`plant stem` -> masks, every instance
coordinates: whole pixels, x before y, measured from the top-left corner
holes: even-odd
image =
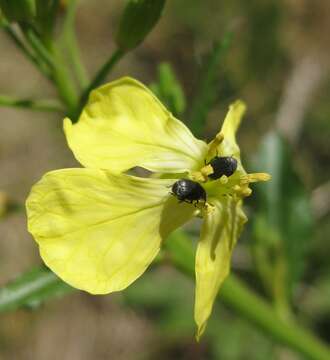
[[[4,95],[0,95],[0,106],[14,107],[21,108],[25,108],[31,110],[41,111],[58,112],[64,112],[64,108],[60,106],[60,104],[50,100],[39,100],[23,99],[19,99]]]
[[[320,360],[325,360],[330,359],[330,349],[306,329],[292,322],[289,323],[284,321],[275,313],[274,309],[259,296],[252,291],[238,279],[234,276],[230,276],[225,282],[220,293],[220,299],[228,306],[236,311],[239,315],[243,316],[252,323],[258,326],[261,330],[265,331],[273,337],[277,341],[298,351],[309,359]]]
[[[67,114],[71,117],[76,108],[77,104],[77,96],[68,72],[64,64],[62,57],[60,53],[53,42],[50,43],[48,48],[44,45],[38,35],[34,30],[34,29],[28,26],[24,26],[22,30],[27,40],[31,46],[42,60],[51,68],[53,80],[57,87],[58,92],[63,102],[66,106],[68,110]]]
[[[108,74],[123,56],[126,53],[120,49],[117,49],[103,65],[99,70],[88,86],[84,91],[80,99],[80,106],[78,110],[76,115],[78,116],[82,108],[86,102],[91,91],[102,83]]]
[[[54,68],[54,63],[53,59],[51,55],[38,36],[32,28],[28,26],[21,26],[23,32],[26,37],[27,40],[31,46],[42,60],[46,64],[51,68]]]
[[[26,46],[23,42],[15,32],[9,25],[5,25],[4,29],[6,33],[9,37],[15,44],[20,51],[39,69],[43,75],[49,79],[51,78],[51,72],[50,72],[48,67],[38,59],[38,57],[29,49]]]
[[[63,101],[66,105],[68,110],[67,112],[68,116],[73,116],[78,105],[78,100],[74,86],[69,73],[63,62],[62,55],[54,45],[52,49],[52,53],[55,60],[54,76],[55,82],[57,86],[58,92],[61,97]]]
[[[83,64],[82,65],[80,50],[78,45],[76,36],[75,31],[75,17],[77,6],[77,0],[71,0],[68,5],[66,12],[66,16],[63,27],[63,44],[64,42],[69,57],[76,75],[78,81],[82,88],[86,88],[88,85],[88,78],[86,70]]]
[[[299,352],[310,359],[319,360],[326,360],[330,359],[330,349],[306,329],[292,322],[287,322],[281,319],[270,305],[262,298],[251,290],[232,274],[224,283],[221,289],[219,297],[226,305],[268,334],[275,340]],[[165,245],[171,259],[175,266],[190,276],[194,277],[194,253],[188,237],[181,231],[170,238]]]
[[[70,79],[57,50],[53,48],[49,51],[38,36],[33,29],[27,26],[22,26],[21,28],[26,40],[31,47],[33,52],[25,46],[25,45],[9,25],[4,27],[7,34],[14,42],[19,49],[26,55],[29,60],[33,62],[46,77],[56,84],[58,92],[65,105],[67,106],[69,114],[73,114],[75,107],[76,109],[77,100],[75,91],[70,82]],[[53,44],[50,45],[54,48]]]

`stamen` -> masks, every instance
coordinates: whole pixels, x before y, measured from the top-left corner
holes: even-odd
[[[212,141],[209,146],[208,154],[207,156],[208,158],[212,158],[217,155],[217,149],[219,145],[223,142],[224,138],[224,136],[222,132],[218,132],[215,137]]]
[[[252,183],[262,181],[267,181],[271,179],[271,175],[267,173],[250,173],[252,174],[248,174],[241,176],[240,180],[240,184],[243,185],[250,183]]]
[[[211,165],[207,165],[203,167],[200,171],[202,174],[203,175],[206,177],[211,174],[213,174],[214,171]]]
[[[208,215],[210,214],[215,210],[215,206],[211,204],[206,202],[204,207],[203,210],[203,215],[206,214],[204,215]]]
[[[228,177],[226,175],[222,175],[224,176],[221,176],[219,180],[222,185],[224,185],[228,183]]]
[[[238,193],[239,191],[240,193],[242,189],[239,185],[235,185],[233,188],[234,191]]]
[[[201,203],[197,204],[197,208],[195,212],[194,211],[194,216],[201,218],[205,217],[204,216],[209,214],[213,212],[215,208],[215,206],[207,202],[203,203],[203,204]]]
[[[252,191],[253,190],[248,187],[248,183],[246,184],[241,184],[241,186],[237,185],[234,186],[233,189],[237,196],[238,195],[240,197],[246,197],[251,195]]]
[[[199,171],[193,171],[195,172],[191,172],[190,176],[191,180],[198,182],[205,182],[206,180],[205,176]]]
[[[208,178],[208,174],[209,175],[213,173],[213,169],[211,165],[206,165],[199,171],[192,172],[191,174],[192,180],[200,182],[206,182]]]
[[[252,189],[248,187],[243,189],[242,188],[241,195],[241,196],[246,197],[250,196],[252,192]]]

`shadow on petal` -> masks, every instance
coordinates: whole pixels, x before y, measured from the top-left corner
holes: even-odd
[[[164,239],[173,231],[187,222],[194,216],[196,212],[196,208],[191,204],[185,203],[183,202],[179,203],[177,199],[173,196],[171,194],[164,204],[163,209],[161,215],[160,227],[159,228],[161,238]]]

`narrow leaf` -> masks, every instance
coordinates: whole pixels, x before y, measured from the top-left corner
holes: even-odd
[[[263,169],[272,175],[272,180],[257,188],[259,197],[257,213],[254,217],[254,223],[255,247],[257,258],[261,259],[262,268],[267,274],[267,282],[272,282],[274,292],[279,291],[279,287],[283,287],[286,294],[290,296],[295,285],[303,274],[305,258],[312,231],[312,218],[309,198],[301,179],[294,168],[293,156],[288,145],[276,132],[271,132],[265,138],[258,155],[257,167]]]
[[[52,297],[59,297],[74,290],[66,284],[54,274],[44,267],[37,267],[23,274],[5,286],[0,289],[0,312],[11,311],[25,306],[34,308]]]

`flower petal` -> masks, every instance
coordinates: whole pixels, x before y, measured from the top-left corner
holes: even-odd
[[[216,200],[211,202],[215,206],[214,211],[206,215],[203,225],[200,239],[197,250],[195,267],[196,275],[195,306],[195,320],[198,327],[196,337],[198,341],[205,329],[207,322],[212,310],[213,304],[222,283],[229,273],[232,250],[242,229],[242,226],[247,220],[242,210],[241,202],[236,202],[230,197],[226,197],[221,202]]]
[[[73,125],[69,119],[64,119],[64,128],[69,146],[80,163],[87,167],[106,169],[119,173],[136,166],[140,166],[152,171],[170,173],[181,173],[196,169],[202,166],[208,146],[202,141],[195,139],[189,129],[181,122],[172,116],[153,94],[141,83],[129,77],[125,77],[94,90],[77,123]]]
[[[196,209],[189,204],[178,204],[178,200],[169,194],[169,188],[174,180],[148,179],[138,178],[126,175],[117,176],[98,169],[65,169],[48,173],[34,186],[27,201],[28,229],[39,245],[41,256],[47,265],[60,277],[74,287],[96,294],[101,294],[124,289],[144,272],[158,252],[162,241],[170,232],[188,220]]]
[[[246,110],[246,106],[243,101],[237,100],[229,106],[229,110],[226,116],[224,121],[220,132],[224,135],[224,139],[220,145],[219,152],[223,156],[233,156],[236,158],[240,158],[240,150],[238,145],[236,141],[236,133],[240,125],[243,116]]]
[[[240,149],[236,141],[236,133],[239,126],[242,118],[246,110],[246,106],[242,101],[238,100],[229,106],[229,110],[226,116],[221,129],[219,133],[215,137],[209,144],[209,148],[207,158],[209,161],[215,156],[234,156],[238,163],[237,169],[239,173],[244,174],[246,173],[241,163],[240,154]]]

